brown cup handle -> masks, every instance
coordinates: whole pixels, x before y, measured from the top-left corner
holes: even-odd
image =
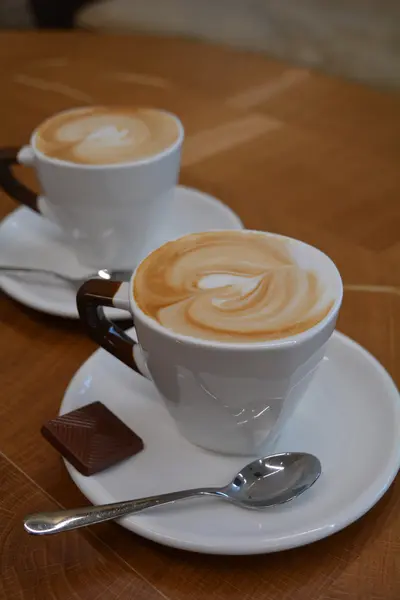
[[[17,158],[19,150],[18,148],[0,148],[0,185],[8,195],[28,207],[37,212],[39,212],[38,205],[38,198],[36,194],[17,179],[14,175],[11,168],[15,164],[19,164]]]
[[[102,280],[87,280],[80,288],[77,295],[77,305],[80,318],[89,337],[99,345],[135,371],[142,375],[146,375],[139,368],[134,356],[134,348],[139,345],[104,315],[104,306],[129,309],[128,292],[129,284],[116,281]],[[123,297],[126,290],[125,299]]]

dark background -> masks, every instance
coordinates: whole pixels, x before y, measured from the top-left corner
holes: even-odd
[[[97,0],[29,0],[30,8],[32,14],[35,20],[35,24],[40,28],[69,28],[73,27],[75,14],[78,9],[87,4],[93,3]]]

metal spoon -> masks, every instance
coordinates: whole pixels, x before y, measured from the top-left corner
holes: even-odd
[[[47,275],[52,276],[67,282],[80,285],[89,279],[94,278],[99,278],[109,280],[128,281],[133,273],[130,271],[110,271],[106,269],[102,269],[98,271],[90,273],[84,276],[75,276],[68,274],[64,274],[47,269],[32,267],[23,267],[15,265],[0,265],[0,272],[18,273],[20,272],[44,274]]]
[[[39,513],[27,516],[24,520],[24,528],[29,534],[43,535],[57,533],[120,518],[143,510],[184,499],[199,496],[214,496],[228,501],[240,507],[251,509],[260,509],[287,502],[295,498],[312,486],[321,474],[321,463],[314,455],[303,453],[282,453],[258,459],[244,467],[227,486],[219,488],[200,488],[170,493],[139,499],[98,506],[94,506],[55,512]]]

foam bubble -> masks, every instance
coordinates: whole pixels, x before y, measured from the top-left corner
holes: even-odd
[[[201,289],[214,289],[223,288],[229,286],[234,286],[237,294],[240,296],[246,295],[255,290],[261,281],[263,276],[250,277],[228,274],[223,274],[219,273],[215,274],[207,275],[198,281],[198,287]],[[222,306],[228,301],[223,298],[212,298],[213,305],[218,306]]]
[[[120,143],[126,139],[129,134],[129,130],[127,129],[120,130],[113,125],[107,125],[91,132],[86,138],[88,140],[93,141],[91,140],[112,144],[116,144]]]

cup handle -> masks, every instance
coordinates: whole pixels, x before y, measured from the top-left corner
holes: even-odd
[[[85,281],[77,293],[77,306],[80,318],[88,336],[99,345],[133,370],[151,380],[140,345],[131,338],[120,328],[106,317],[103,307],[108,306],[130,311],[129,298],[129,289],[130,283],[97,279]]]
[[[0,185],[8,195],[36,212],[40,212],[38,205],[38,198],[36,194],[17,179],[13,173],[11,167],[16,164],[25,164],[29,166],[34,162],[28,159],[29,147],[21,149],[9,147],[10,148],[0,148]]]

